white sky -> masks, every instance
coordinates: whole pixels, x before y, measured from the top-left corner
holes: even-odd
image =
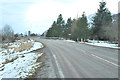
[[[72,19],[77,17],[77,15],[80,16],[85,10],[86,15],[94,14],[97,10],[99,7],[99,2],[103,0],[0,0],[0,4],[1,2],[0,7],[1,12],[0,14],[2,18],[2,19],[0,18],[2,22],[1,21],[2,26],[1,24],[2,28],[5,24],[9,24],[13,28],[16,33],[24,33],[24,32],[29,30],[35,33],[39,33],[41,34],[46,30],[52,25],[53,21],[57,21],[56,20],[59,14],[62,14],[64,20],[67,20],[67,18],[72,17]],[[104,0],[105,1],[107,2],[107,7],[111,12],[112,13],[117,13],[118,11],[118,1],[120,0]]]

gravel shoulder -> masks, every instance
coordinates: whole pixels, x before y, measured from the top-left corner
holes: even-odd
[[[44,63],[42,67],[36,70],[36,74],[33,76],[33,78],[57,78],[57,75],[55,70],[55,64],[54,64],[54,61],[51,54],[50,51],[48,51],[49,49],[47,49],[46,45],[43,49],[39,49],[39,50],[37,50],[37,52],[43,52],[45,54],[39,59],[39,62],[43,62]],[[48,53],[49,52],[49,53]]]

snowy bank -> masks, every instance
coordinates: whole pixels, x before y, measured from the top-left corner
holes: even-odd
[[[65,40],[64,41],[70,42],[74,42],[76,41],[70,40]]]
[[[41,66],[42,65],[42,61],[40,64],[40,62],[38,63],[37,61],[38,57],[39,57],[43,54],[41,53],[42,54],[34,53],[30,53],[28,54],[24,54],[24,57],[20,56],[18,56],[20,57],[12,62],[5,64],[4,67],[1,67],[5,70],[1,71],[0,72],[0,78],[25,78],[29,77],[35,73],[35,69]]]
[[[24,41],[18,40],[20,41],[17,41],[13,43],[8,43],[4,45],[7,45],[7,47],[0,49],[0,79],[5,78],[25,78],[29,77],[35,73],[35,69],[36,69],[42,65],[42,62],[37,63],[39,62],[37,62],[38,58],[42,56],[44,54],[42,53],[33,53],[30,51],[36,50],[43,47],[43,45],[41,43],[33,41],[34,40],[28,40]]]
[[[97,46],[106,47],[110,48],[114,48],[118,49],[118,47],[119,49],[118,44],[112,44],[107,41],[103,41],[91,40],[87,40],[89,41],[84,43],[87,44]]]

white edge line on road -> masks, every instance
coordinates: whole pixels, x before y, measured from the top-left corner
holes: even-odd
[[[91,54],[92,56],[102,60],[111,64],[115,66],[120,67],[119,65],[107,60],[100,57],[93,54]]]
[[[53,56],[55,60],[58,70],[60,77],[61,78],[65,78],[63,73],[58,63],[56,56],[53,54]]]

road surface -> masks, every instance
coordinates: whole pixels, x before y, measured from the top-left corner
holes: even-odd
[[[59,78],[118,78],[118,66],[119,68],[118,61],[118,50],[105,48],[95,47],[89,45],[77,43],[78,42],[70,42],[62,40],[49,40],[45,39],[35,38],[37,40],[45,44],[46,47],[45,52],[47,54],[51,54],[53,59],[54,59],[54,62],[53,62],[55,66],[54,66],[56,69],[56,74],[57,74]]]

